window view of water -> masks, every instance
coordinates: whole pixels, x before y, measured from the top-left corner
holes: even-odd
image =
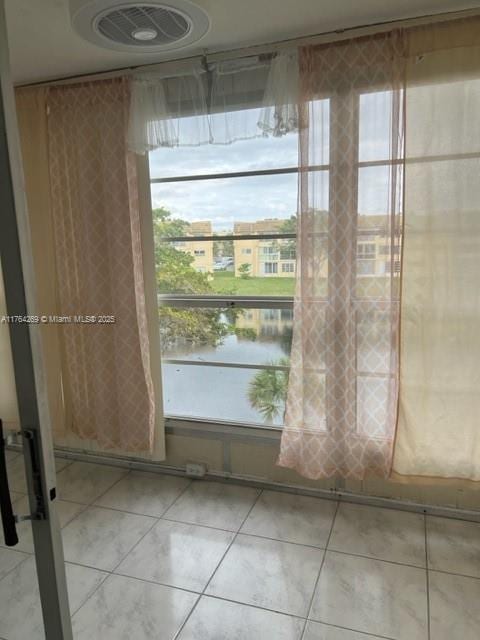
[[[291,345],[293,314],[291,309],[244,309],[233,319],[222,313],[220,319],[229,332],[217,346],[187,344],[183,339],[163,349],[163,394],[166,414],[205,419],[283,426],[288,377],[287,370],[244,368],[240,365],[265,365],[288,366]],[[385,403],[379,403],[377,398],[387,396],[381,391],[388,383],[390,349],[385,324],[389,322],[389,312],[359,310],[356,341],[357,375],[357,411],[363,428],[374,434],[384,422]],[[169,360],[182,360],[178,364]]]
[[[162,148],[150,153],[151,190],[162,358],[164,407],[166,414],[215,422],[221,420],[250,424],[283,425],[288,384],[293,313],[291,308],[249,308],[234,311],[226,309],[233,296],[264,307],[271,298],[284,301],[292,300],[297,280],[297,194],[298,138],[294,132],[284,136],[254,138],[223,147],[208,145],[190,148]],[[400,279],[389,276],[400,269],[400,240],[392,241],[392,220],[384,213],[390,210],[389,165],[391,95],[387,92],[360,97],[359,158],[375,165],[360,168],[358,180],[358,232],[356,274],[356,366],[357,412],[363,429],[375,434],[386,421],[382,417],[386,409],[377,399],[389,396],[381,390],[388,382],[390,352],[388,307],[376,301],[389,300]],[[329,292],[329,188],[330,180],[329,99],[311,102],[311,115],[323,130],[321,146],[316,151],[317,168],[309,174],[309,183],[316,193],[315,208],[309,212],[315,234],[315,297],[327,300]],[[325,394],[326,343],[318,355],[315,395]],[[242,119],[250,110],[239,110],[228,117]],[[321,332],[326,315],[320,314],[315,331]],[[189,307],[181,295],[193,301]]]
[[[224,313],[220,318],[230,331],[217,346],[178,344],[163,349],[163,391],[166,414],[264,424],[283,425],[285,394],[282,388],[275,398],[268,397],[269,383],[281,383],[287,374],[284,370],[269,370],[235,367],[201,365],[202,362],[225,364],[252,365],[288,365],[292,326],[292,311],[288,309],[247,309],[241,311],[232,324]],[[265,402],[273,402],[275,411],[264,413],[252,406],[251,395],[254,387],[267,395]],[[169,363],[172,358],[194,363]]]

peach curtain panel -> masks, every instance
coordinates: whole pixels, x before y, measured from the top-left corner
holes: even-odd
[[[407,90],[404,275],[402,296],[401,369],[399,415],[393,471],[404,476],[422,476],[480,480],[480,162],[480,18],[416,30],[410,35],[407,71]]]
[[[28,209],[36,282],[38,288],[36,300],[38,305],[37,314],[42,315],[56,314],[56,287],[55,264],[53,249],[53,231],[51,215],[46,104],[47,88],[18,88],[15,93]],[[43,360],[52,428],[54,437],[65,436],[65,420],[61,373],[61,352],[58,326],[51,324],[39,325],[43,354]],[[0,413],[8,429],[19,430],[19,420],[8,324],[0,324],[0,369],[2,382],[0,386]],[[0,316],[6,313],[3,284],[0,277]]]
[[[29,218],[33,256],[36,276],[38,315],[57,314],[56,268],[53,246],[53,226],[51,210],[46,101],[49,88],[37,87],[16,89],[16,104]],[[54,439],[64,436],[66,432],[65,408],[62,385],[61,328],[54,324],[41,324],[39,328],[42,346],[44,369],[47,383],[48,401]]]
[[[115,316],[115,324],[65,324],[61,326],[62,354],[62,379],[68,427],[81,438],[93,440],[103,449],[121,449],[130,452],[151,451],[154,443],[155,401],[150,362],[150,351],[144,289],[138,185],[135,158],[126,148],[125,137],[128,118],[129,90],[127,80],[119,79],[53,87],[48,91],[48,143],[51,210],[53,227],[57,293],[56,313],[63,316]]]
[[[404,56],[402,35],[394,32],[339,43],[305,48],[300,51],[300,151],[297,283],[294,304],[294,322],[291,366],[285,423],[278,463],[312,479],[336,476],[362,479],[368,472],[386,476],[390,473],[396,420],[398,381],[399,284],[401,259],[404,96]],[[380,273],[372,272],[368,257],[368,245],[382,245],[384,259]],[[321,170],[308,170],[313,166],[320,166]]]

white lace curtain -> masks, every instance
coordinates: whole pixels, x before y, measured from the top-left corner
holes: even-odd
[[[229,144],[235,141],[268,135],[280,136],[296,129],[298,124],[297,111],[298,73],[297,52],[288,51],[272,57],[257,56],[207,65],[200,59],[185,63],[182,68],[165,65],[161,71],[139,74],[133,77],[131,84],[130,122],[127,141],[130,149],[140,155],[160,147],[195,146],[206,144]]]

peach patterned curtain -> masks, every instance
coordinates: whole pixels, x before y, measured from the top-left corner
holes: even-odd
[[[120,448],[129,451],[151,451],[154,437],[155,406],[151,372],[145,303],[136,166],[133,154],[127,151],[125,141],[128,116],[129,92],[127,80],[120,79],[53,87],[48,92],[48,129],[51,196],[58,295],[57,311],[62,316],[115,316],[115,324],[66,324],[62,326],[63,365],[62,372],[68,427],[80,437],[95,440],[103,449]]]
[[[31,242],[36,280],[36,302],[38,315],[57,314],[56,270],[53,246],[53,227],[51,211],[48,147],[48,130],[46,104],[49,88],[41,87],[16,88],[16,105],[22,155],[23,170],[27,200]],[[61,347],[61,326],[53,324],[42,324],[39,328],[41,339],[50,417],[54,439],[65,436],[66,431],[64,404],[62,388]]]
[[[300,53],[300,151],[297,284],[294,305],[294,330],[285,425],[278,464],[294,469],[307,478],[339,476],[362,479],[368,472],[386,476],[390,473],[397,407],[399,294],[402,220],[404,57],[401,33],[394,32],[371,37],[302,49]]]

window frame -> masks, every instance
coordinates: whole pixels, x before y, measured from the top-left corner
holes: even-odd
[[[189,294],[157,294],[157,305],[176,308],[285,309],[290,310],[293,317],[293,296],[253,296]],[[299,174],[299,167],[281,167],[277,169],[225,172],[220,173],[181,175],[158,178],[149,177],[149,188],[154,184],[201,181],[291,174]],[[256,240],[297,240],[297,233],[265,233],[243,234],[199,235],[165,236],[160,238],[160,242],[167,242],[179,247],[188,246],[188,242],[203,243],[201,242]],[[205,366],[257,370],[289,371],[290,366],[266,364],[254,364],[205,360],[199,362],[182,358],[172,358],[161,355],[161,363],[188,366]],[[166,420],[193,422],[205,425],[241,425],[249,429],[263,429],[281,432],[283,425],[266,424],[261,422],[247,422],[238,420],[224,420],[213,417],[195,417],[166,413]],[[328,170],[329,165],[309,167],[309,170]],[[276,273],[267,274],[273,276],[278,275],[278,269]],[[295,277],[295,269],[291,276]],[[269,260],[269,255],[263,256]]]
[[[278,261],[271,261],[267,262],[263,262],[264,274],[265,275],[278,275]]]
[[[289,309],[293,315],[294,296],[246,296],[190,294],[157,294],[158,305],[179,308],[194,308]],[[327,163],[298,168],[289,166],[277,168],[171,176],[161,178],[149,176],[149,188],[154,184],[179,183],[225,179],[294,174],[302,172],[327,172],[331,181],[332,157],[332,145]],[[167,236],[159,239],[181,247],[190,242],[258,240],[298,240],[298,233],[269,233],[233,234],[194,236]],[[259,429],[277,432],[281,432],[284,425],[278,425],[212,418],[165,414],[167,420],[219,426],[240,426],[250,429]],[[402,160],[379,159],[371,160],[359,160],[359,141],[358,121],[361,95],[366,92],[360,84],[354,91],[356,100],[356,141],[355,158],[352,158],[352,167],[356,175],[356,194],[358,198],[360,169],[370,167],[401,165]],[[162,356],[160,361],[170,364],[214,366],[228,368],[251,369],[289,370],[290,366],[284,366],[206,361],[197,362],[181,358],[170,358]],[[338,109],[335,91],[327,95],[319,95],[314,99],[321,100],[327,99],[330,103],[329,121],[330,125],[330,137],[335,135],[332,125],[334,110]],[[365,241],[370,236],[386,236],[386,231],[381,225],[372,229],[358,230],[358,237],[365,236]],[[328,238],[330,231],[318,231],[315,235]],[[295,247],[295,257],[287,260],[297,262],[299,248]],[[297,278],[297,269],[295,265],[291,276]],[[262,254],[264,264],[270,257]],[[272,273],[267,275],[277,275],[283,272],[280,267],[276,274]],[[373,262],[380,257],[377,249]],[[279,247],[278,264],[282,264]],[[357,303],[363,303],[363,298],[358,296]],[[358,372],[358,376],[364,376],[363,372]]]

